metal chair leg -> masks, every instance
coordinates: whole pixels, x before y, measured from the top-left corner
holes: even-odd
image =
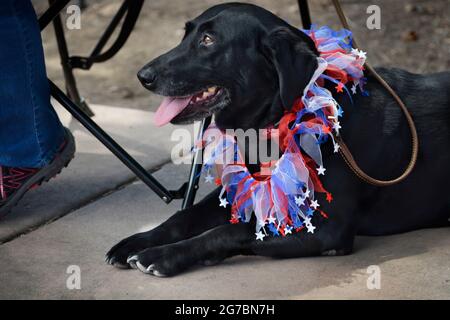
[[[73,74],[73,69],[70,64],[70,60],[63,28],[60,13],[53,20],[53,25],[61,61],[65,82],[66,90],[68,95],[72,100],[75,103],[90,117],[94,116],[94,113],[89,107],[85,101],[80,95],[77,87],[76,80]],[[54,0],[50,0],[50,4],[52,4]]]
[[[193,160],[189,176],[186,193],[185,193],[182,204],[182,210],[192,206],[194,202],[197,191],[199,187],[199,182],[202,166],[202,151],[197,149],[193,156]],[[200,127],[198,139],[202,137],[204,132],[208,127],[211,122],[212,118],[208,116],[208,118],[203,119]]]
[[[304,29],[310,29],[311,27],[311,21],[310,12],[308,4],[308,0],[298,0],[299,11],[302,23]]]

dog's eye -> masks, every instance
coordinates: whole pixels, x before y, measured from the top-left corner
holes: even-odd
[[[204,35],[201,41],[201,45],[202,44],[206,46],[212,45],[214,43],[214,39],[209,35]]]

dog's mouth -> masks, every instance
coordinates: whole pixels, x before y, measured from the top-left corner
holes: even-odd
[[[155,125],[162,126],[170,122],[177,124],[188,123],[199,120],[211,115],[215,112],[222,109],[226,106],[229,97],[228,92],[225,88],[215,86],[211,86],[192,95],[176,97],[165,96],[154,117]]]

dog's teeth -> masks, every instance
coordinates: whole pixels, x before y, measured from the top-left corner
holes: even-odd
[[[214,93],[216,91],[216,87],[214,86],[209,88],[208,89],[209,94],[210,93]]]
[[[210,95],[208,91],[204,91],[206,92],[203,92],[202,98],[204,99],[208,97]]]

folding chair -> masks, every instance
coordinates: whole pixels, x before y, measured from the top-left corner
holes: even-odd
[[[182,209],[192,206],[195,200],[196,193],[199,186],[199,178],[202,165],[200,160],[201,152],[197,150],[193,156],[193,160],[188,179],[178,190],[168,190],[150,173],[145,169],[97,124],[91,119],[93,113],[78,91],[73,69],[89,70],[93,64],[109,60],[122,48],[132,31],[140,13],[144,0],[124,0],[121,6],[100,38],[91,53],[88,57],[70,56],[67,46],[60,13],[71,0],[49,0],[50,6],[39,19],[39,23],[41,30],[53,23],[65,80],[66,94],[50,80],[51,95],[100,142],[165,202],[169,203],[174,199],[182,199]],[[311,25],[310,15],[307,0],[298,0],[299,9],[303,27],[309,29]],[[122,25],[117,37],[108,49],[104,49],[106,44],[122,20]],[[202,120],[199,134],[203,134],[211,122],[211,117]]]

